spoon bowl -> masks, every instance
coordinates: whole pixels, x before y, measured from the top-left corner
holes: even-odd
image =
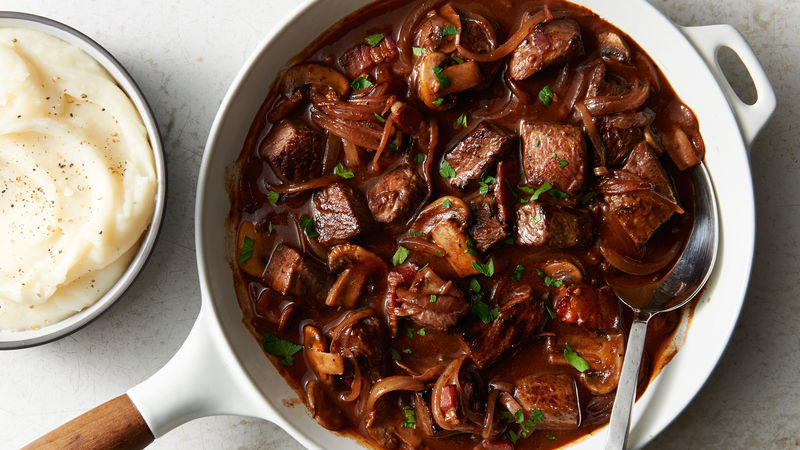
[[[719,227],[716,199],[711,181],[703,162],[687,170],[692,180],[694,207],[694,223],[689,239],[678,261],[664,277],[650,283],[626,283],[624,279],[608,280],[614,292],[621,301],[633,309],[634,317],[625,352],[625,356],[609,425],[609,437],[606,450],[625,449],[629,429],[631,412],[636,392],[636,386],[646,334],[647,324],[654,315],[679,308],[693,299],[702,289],[711,274],[717,256]]]

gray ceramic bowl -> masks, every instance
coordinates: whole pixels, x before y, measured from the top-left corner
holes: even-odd
[[[0,331],[0,349],[13,349],[33,346],[56,340],[72,333],[94,320],[118,300],[133,282],[145,264],[155,244],[163,217],[166,195],[166,174],[163,150],[160,134],[151,110],[142,93],[132,78],[119,62],[104,48],[87,36],[64,24],[42,17],[25,13],[0,11],[0,27],[25,28],[47,33],[83,50],[103,66],[132,101],[139,113],[147,130],[150,144],[153,151],[157,182],[156,202],[150,226],[143,235],[139,250],[127,269],[110,290],[91,306],[61,321],[36,330],[29,330],[16,332]]]

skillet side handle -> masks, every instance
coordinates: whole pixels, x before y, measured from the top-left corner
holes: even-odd
[[[87,412],[23,447],[23,450],[44,449],[78,448],[85,449],[118,449],[135,450],[142,449],[154,441],[153,434],[137,409],[126,393]]]
[[[762,66],[749,45],[738,31],[730,25],[711,25],[707,26],[680,27],[683,33],[696,48],[711,70],[722,89],[732,109],[741,130],[745,145],[749,151],[754,140],[776,108],[776,95]],[[744,64],[752,80],[757,92],[757,101],[751,105],[744,103],[734,91],[723,72],[718,61],[717,52],[721,47],[726,47],[734,51]]]

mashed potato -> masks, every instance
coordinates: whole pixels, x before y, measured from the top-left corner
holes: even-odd
[[[141,236],[150,224],[155,204],[156,180],[153,156],[142,120],[131,101],[99,63],[81,50],[45,33],[24,29],[0,28],[0,234],[4,235],[0,243],[0,330],[35,329],[62,320],[95,303],[119,279],[138,249]]]

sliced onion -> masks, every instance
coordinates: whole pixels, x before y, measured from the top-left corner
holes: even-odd
[[[656,115],[654,111],[649,108],[645,108],[640,111],[620,113],[608,116],[608,122],[610,126],[619,129],[627,129],[635,127],[645,127],[650,125],[654,120]]]
[[[646,101],[649,96],[649,82],[635,84],[628,93],[614,96],[603,96],[587,97],[584,101],[585,106],[593,116],[604,115],[627,111],[633,111],[639,108]]]
[[[700,163],[693,146],[685,132],[677,126],[673,131],[671,142],[668,142],[666,146],[666,151],[670,158],[681,171]]]
[[[402,23],[398,35],[398,49],[401,59],[408,65],[412,65],[411,39],[414,35],[412,29],[427,12],[435,8],[437,4],[444,0],[427,0],[414,8],[406,17]]]
[[[361,162],[358,150],[356,145],[349,141],[342,139],[345,159],[345,165],[349,168],[355,168],[359,166]]]
[[[605,167],[606,163],[606,150],[597,130],[592,117],[583,102],[578,102],[575,104],[575,108],[579,113],[580,117],[583,124],[585,133],[589,136],[595,150],[595,165],[601,167]]]
[[[342,147],[342,139],[330,133],[327,133],[327,139],[325,153],[324,155],[322,173],[325,174],[330,174],[333,170],[334,165],[339,161],[339,154]]]
[[[482,438],[487,440],[493,437],[495,433],[493,431],[495,419],[495,408],[499,391],[497,390],[491,390],[487,397],[486,414],[484,418],[483,426],[481,434]]]
[[[682,247],[682,242],[675,242],[665,253],[654,260],[650,261],[641,261],[622,255],[612,248],[602,244],[599,247],[601,253],[606,260],[614,267],[623,272],[633,275],[648,275],[656,272],[662,269],[674,259]]]
[[[386,121],[384,125],[384,129],[382,137],[379,145],[374,156],[372,163],[372,168],[374,172],[380,172],[380,168],[379,161],[380,157],[385,149],[388,142],[392,134],[393,130],[393,118],[391,115]]]
[[[330,116],[312,107],[311,110],[311,118],[314,123],[341,138],[362,147],[374,150],[378,148],[383,129],[377,127],[376,123],[362,121],[358,122],[344,120],[336,117]]]
[[[440,256],[444,254],[444,250],[439,245],[420,236],[405,236],[397,240],[399,244],[410,249],[410,250],[435,255]]]
[[[630,172],[623,170],[609,170],[605,175],[601,177],[596,186],[597,192],[604,194],[620,194],[638,191],[648,190],[652,190],[652,184],[648,182],[639,176]]]
[[[476,53],[469,50],[459,44],[457,48],[460,54],[466,58],[479,62],[490,62],[498,60],[506,56],[515,50],[531,33],[536,25],[545,21],[550,11],[543,10],[531,15],[530,12],[523,13],[523,18],[517,30],[511,35],[507,41],[489,53]]]
[[[341,178],[337,175],[329,175],[304,182],[296,183],[289,183],[276,186],[269,186],[270,189],[280,194],[289,194],[301,192],[311,189],[314,189],[331,185]]]
[[[340,399],[347,402],[351,402],[356,400],[360,396],[362,388],[363,381],[363,377],[361,373],[360,368],[356,360],[351,360],[354,368],[354,376],[353,381],[351,384],[351,391],[348,393],[343,393],[340,395]]]
[[[371,412],[379,398],[388,393],[400,390],[405,391],[423,391],[426,385],[410,376],[400,375],[398,376],[391,376],[382,378],[372,387],[368,398],[362,411]]]
[[[458,386],[459,383],[458,378],[460,370],[466,356],[462,356],[452,361],[445,369],[436,382],[433,389],[431,403],[431,409],[434,419],[439,426],[445,430],[460,431],[471,433],[476,433],[480,432],[480,428],[476,425],[472,423],[458,424],[452,424],[446,419],[442,411],[440,402],[443,389],[447,386],[454,385]]]

